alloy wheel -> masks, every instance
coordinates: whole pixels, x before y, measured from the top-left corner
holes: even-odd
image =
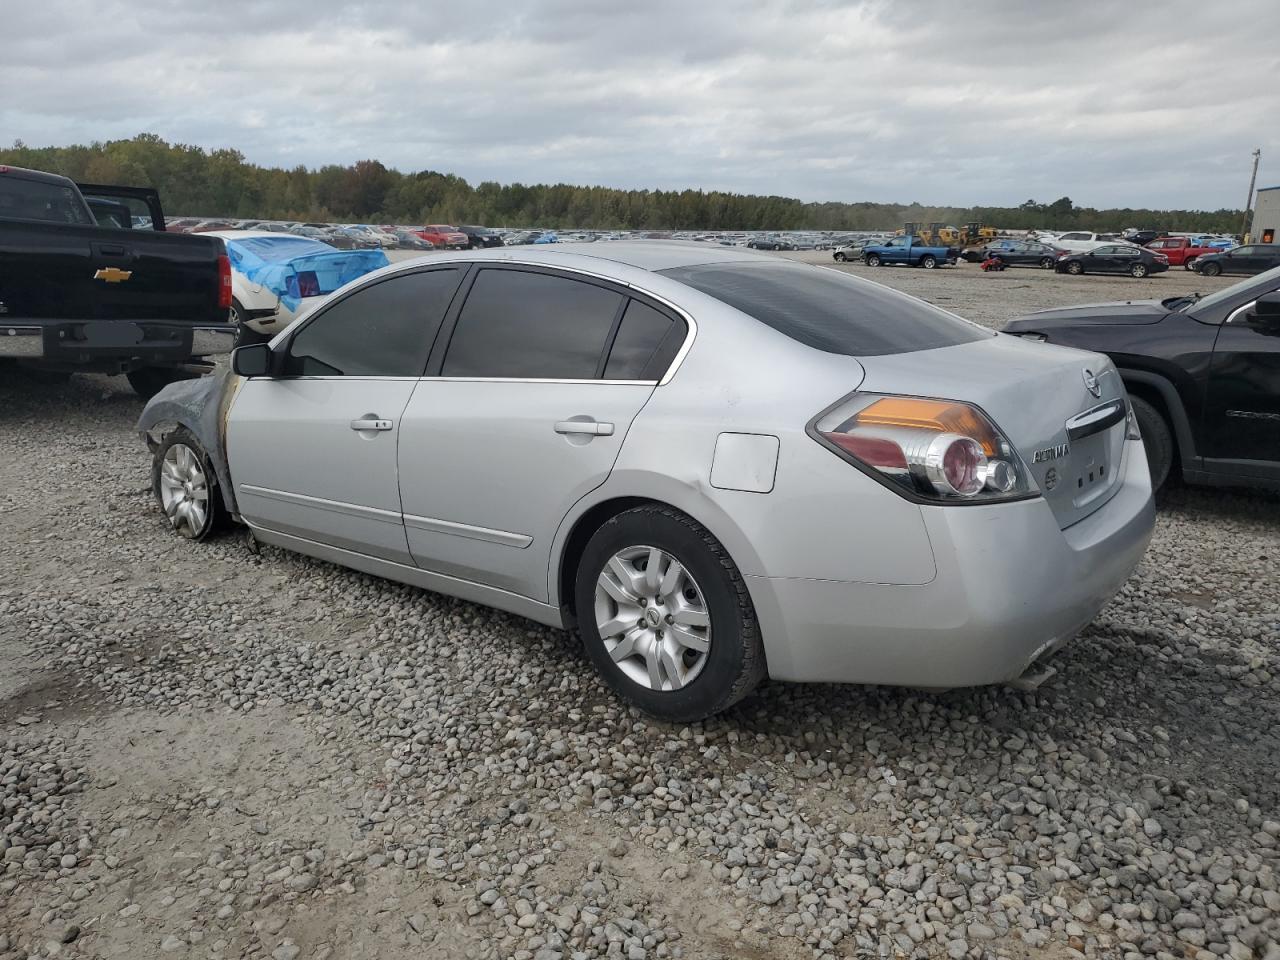
[[[175,443],[165,452],[159,476],[161,504],[166,515],[177,532],[188,538],[197,538],[206,525],[209,507],[209,491],[207,478],[200,456],[185,444]]]
[[[695,680],[707,663],[712,637],[709,611],[703,593],[689,571],[672,555],[657,547],[643,545],[627,547],[615,553],[597,579],[594,608],[598,633],[609,656],[629,679],[641,686],[656,691],[679,690]]]

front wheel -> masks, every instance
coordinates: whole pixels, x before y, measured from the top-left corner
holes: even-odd
[[[577,567],[575,587],[576,612],[585,651],[610,688],[651,715],[673,722],[695,722],[727,709],[751,692],[766,675],[764,651],[754,610],[742,576],[721,543],[699,523],[671,508],[654,505],[631,509],[610,519],[592,536]]]
[[[844,253],[836,253],[833,258],[837,261],[842,262],[846,262],[847,258]]]
[[[1216,263],[1208,263],[1201,266],[1199,271],[1203,276],[1214,277],[1219,276],[1222,272],[1222,268],[1220,264]]]
[[[1184,269],[1188,271],[1194,270],[1194,265],[1197,259],[1196,257],[1189,257],[1184,263]]]
[[[880,256],[875,254],[871,254],[866,257],[866,262],[868,266],[876,267],[880,266],[882,262]]]
[[[926,269],[933,269],[937,267],[937,259],[931,255],[927,255],[921,259],[920,266]]]
[[[182,537],[197,541],[203,541],[226,524],[227,514],[219,491],[215,472],[205,452],[193,435],[184,427],[180,427],[162,439],[153,456],[152,479],[153,493],[172,528]]]
[[[1144,264],[1139,263],[1131,266],[1130,271],[1131,276],[1136,279],[1140,279],[1144,278],[1148,275],[1149,271],[1148,267]]]
[[[1077,276],[1083,274],[1084,270],[1082,264],[1077,261],[1071,261],[1066,266],[1066,273]]]

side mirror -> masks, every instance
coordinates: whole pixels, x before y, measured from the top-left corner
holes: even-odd
[[[265,376],[271,373],[273,353],[269,344],[265,343],[258,343],[238,347],[233,350],[231,356],[231,366],[234,373],[243,377],[250,377]]]
[[[1257,321],[1268,326],[1280,325],[1280,291],[1275,291],[1259,296],[1252,312]]]

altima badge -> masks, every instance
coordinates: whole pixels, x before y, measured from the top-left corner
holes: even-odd
[[[1033,451],[1033,463],[1049,462],[1059,459],[1064,459],[1069,456],[1070,449],[1069,445],[1065,443]]]
[[[1096,398],[1100,398],[1102,390],[1097,377],[1091,369],[1087,367],[1083,369],[1083,377],[1084,383],[1088,391]]]
[[[93,278],[97,280],[102,280],[109,283],[118,283],[128,280],[132,275],[132,271],[122,270],[116,267],[97,268]]]

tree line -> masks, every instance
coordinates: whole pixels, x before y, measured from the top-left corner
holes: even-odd
[[[430,171],[403,173],[371,159],[344,166],[277,168],[250,164],[239,151],[170,143],[152,133],[127,139],[62,147],[30,147],[19,141],[0,151],[0,163],[59,173],[80,181],[156,187],[168,213],[196,216],[337,222],[460,223],[551,228],[686,230],[820,230],[843,231],[897,229],[904,222],[960,224],[976,221],[1006,229],[1076,229],[1103,232],[1132,227],[1230,233],[1240,227],[1241,210],[1217,211],[1079,208],[1066,196],[1046,205],[1031,199],[1016,207],[953,207],[863,202],[808,203],[792,198],[697,190],[625,190],[594,186],[482,182],[474,186],[455,174]]]

